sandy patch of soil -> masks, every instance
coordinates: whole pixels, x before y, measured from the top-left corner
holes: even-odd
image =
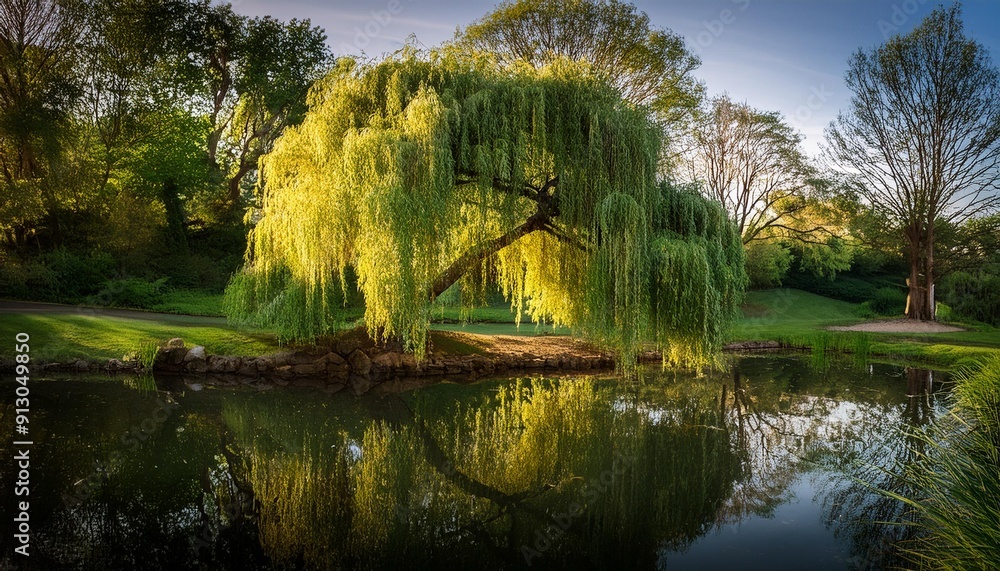
[[[556,335],[524,336],[494,335],[488,335],[460,332],[435,332],[435,334],[449,337],[454,340],[471,346],[485,354],[494,355],[503,355],[519,357],[540,357],[557,355],[566,356],[593,357],[607,355],[601,351],[586,343],[568,336]]]
[[[879,332],[898,333],[940,333],[965,331],[961,328],[947,325],[933,321],[916,321],[918,320],[902,319],[873,321],[850,326],[829,326],[828,330],[847,331]]]

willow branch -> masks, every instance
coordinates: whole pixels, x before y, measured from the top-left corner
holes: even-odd
[[[549,216],[546,212],[539,210],[520,225],[500,236],[466,252],[455,261],[435,279],[428,293],[429,300],[433,301],[459,279],[473,266],[480,263],[489,256],[510,245],[518,239],[532,232],[543,229],[549,220]]]

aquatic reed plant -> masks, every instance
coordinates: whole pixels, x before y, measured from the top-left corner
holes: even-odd
[[[146,372],[139,374],[127,374],[122,377],[122,383],[128,388],[136,391],[140,393],[151,393],[156,391],[156,385],[154,377],[151,373]]]
[[[882,492],[905,503],[917,515],[916,524],[923,533],[921,537],[904,545],[904,551],[920,568],[947,570],[1000,569],[1000,357],[995,356],[960,372],[953,392],[954,402],[948,414],[926,429],[914,432],[913,451],[918,460],[904,474],[912,489],[918,492],[911,497]]]
[[[159,349],[160,345],[157,341],[144,340],[139,343],[136,352],[138,362],[144,370],[152,371]]]
[[[851,355],[854,362],[860,368],[867,366],[869,358],[872,354],[873,338],[871,334],[864,332],[842,332],[838,333],[823,331],[798,335],[781,337],[777,340],[784,347],[804,349],[808,349],[811,355],[810,362],[813,368],[819,370],[825,370],[829,367],[830,353],[847,353]]]

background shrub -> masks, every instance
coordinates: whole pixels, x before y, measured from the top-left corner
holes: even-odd
[[[746,270],[750,283],[750,289],[767,289],[782,285],[782,281],[787,274],[792,262],[792,255],[789,249],[783,245],[775,242],[756,241],[746,245]]]
[[[77,303],[83,300],[86,296],[95,294],[101,289],[101,284],[113,276],[115,269],[115,262],[110,256],[103,254],[83,255],[60,249],[32,259],[18,259],[12,256],[0,258],[0,297],[36,301],[71,303]]]
[[[817,276],[804,272],[790,272],[783,283],[787,287],[799,289],[834,299],[857,303],[865,302],[874,298],[879,287],[872,282],[845,275],[839,275],[832,279]]]
[[[137,278],[127,278],[106,281],[98,293],[88,298],[88,302],[95,305],[144,309],[149,308],[163,301],[167,279],[162,278],[152,282]]]
[[[958,317],[974,320],[996,326],[1000,326],[1000,275],[987,271],[981,271],[977,273],[959,272],[954,273],[942,280],[938,287],[938,297],[951,308],[953,314]]]
[[[107,254],[99,253],[88,255],[82,255],[64,249],[60,249],[41,256],[40,262],[51,270],[55,276],[54,290],[47,297],[54,301],[77,302],[83,298],[98,292],[102,283],[109,279],[115,274],[116,266],[114,258]]]
[[[878,317],[875,311],[872,310],[870,301],[863,301],[858,307],[856,313],[860,318],[865,319],[872,319]]]
[[[55,289],[56,277],[54,272],[40,263],[24,262],[19,262],[12,260],[3,260],[0,264],[0,298],[47,300],[38,296],[43,292],[47,294]]]
[[[903,315],[905,311],[906,301],[906,294],[899,289],[886,287],[877,289],[875,294],[869,301],[869,306],[872,311],[879,315],[888,316],[896,316]]]

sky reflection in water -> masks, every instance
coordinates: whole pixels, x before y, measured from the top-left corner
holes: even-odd
[[[34,382],[31,421],[38,434],[33,452],[32,511],[33,551],[30,568],[137,569],[527,568],[798,569],[877,569],[897,563],[892,542],[903,537],[903,529],[870,523],[906,517],[899,505],[872,493],[855,478],[898,491],[903,484],[879,469],[914,461],[903,428],[923,426],[940,412],[942,398],[926,392],[932,373],[899,367],[832,362],[818,371],[805,358],[773,357],[738,358],[730,371],[698,377],[650,368],[637,383],[596,377],[486,380],[473,385],[444,384],[397,395],[356,397],[305,390],[151,390],[148,384],[95,377]],[[10,565],[11,538],[4,535],[2,563]],[[12,497],[5,498],[5,514],[13,511]],[[934,375],[932,390],[940,388],[942,376]],[[5,404],[1,423],[14,412]]]

